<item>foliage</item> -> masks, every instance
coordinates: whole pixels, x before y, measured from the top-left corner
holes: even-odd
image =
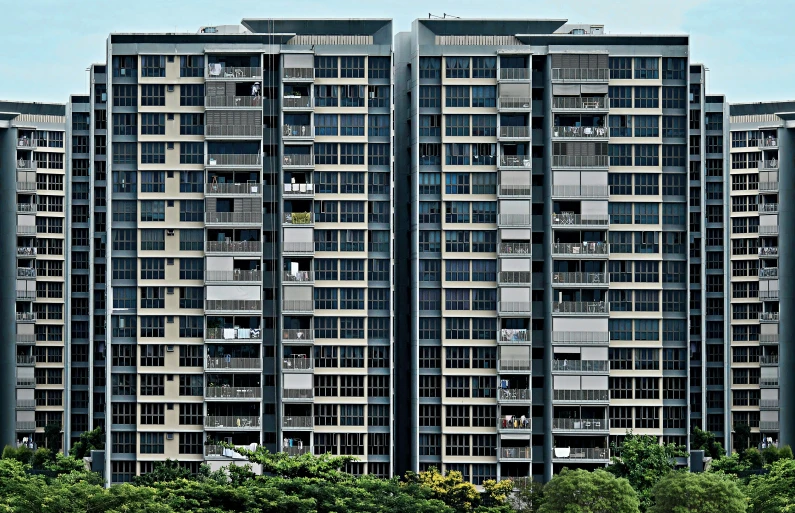
[[[657,483],[652,490],[653,505],[647,511],[651,513],[745,513],[747,506],[745,497],[735,479],[726,475],[715,473],[692,473],[685,471],[678,471],[670,473]]]
[[[752,476],[745,490],[749,499],[749,513],[795,513],[795,460],[789,459],[781,459],[771,465],[769,474]]]
[[[406,478],[407,482],[416,484],[431,491],[431,497],[442,501],[457,512],[467,512],[479,504],[480,497],[475,487],[471,483],[464,481],[463,476],[460,471],[451,471],[444,475],[439,472],[434,466],[428,470],[416,474],[412,472],[407,473]]]
[[[489,479],[483,482],[483,486],[487,500],[493,504],[501,505],[506,503],[513,490],[514,486],[513,480],[507,479],[499,481]]]
[[[792,459],[793,457],[791,448],[787,445],[783,446],[780,448],[771,445],[761,451],[765,464],[769,465],[781,459]]]
[[[630,485],[629,481],[623,478],[617,478],[613,475],[602,470],[591,472],[583,470],[570,470],[565,468],[544,487],[544,502],[538,510],[539,513],[637,513],[639,504],[637,495]]]
[[[734,442],[735,444],[734,449],[737,453],[741,453],[747,449],[749,441],[751,434],[751,429],[749,425],[745,423],[738,423],[734,425]]]
[[[61,450],[62,436],[62,432],[60,423],[48,423],[44,429],[44,437],[47,447],[53,454],[52,458],[54,459],[54,454]]]
[[[104,435],[102,427],[98,427],[91,431],[86,431],[82,432],[78,440],[72,446],[69,451],[70,456],[80,459],[89,456],[92,450],[100,450],[104,448]]]
[[[346,464],[356,460],[354,456],[333,456],[327,453],[319,456],[315,456],[309,453],[298,456],[290,456],[285,453],[271,453],[259,445],[256,450],[252,451],[244,448],[233,448],[236,452],[247,458],[250,462],[262,465],[263,472],[286,478],[315,478],[336,479],[340,477],[341,470]]]
[[[519,482],[516,490],[510,500],[515,511],[519,513],[538,513],[543,503],[544,484],[542,483],[528,479]]]
[[[648,435],[635,435],[629,431],[620,447],[613,444],[611,448],[614,455],[611,460],[613,464],[607,467],[607,471],[618,477],[626,478],[638,495],[641,511],[646,511],[651,504],[651,491],[658,481],[675,469],[675,457],[685,456],[685,452],[683,447],[672,444],[660,444],[656,438]]]
[[[742,460],[747,464],[750,469],[761,469],[764,465],[764,458],[759,450],[755,448],[749,448],[744,452],[742,456]]]
[[[712,457],[714,459],[719,459],[726,453],[722,445],[716,438],[713,432],[702,430],[695,426],[693,432],[691,435],[691,450],[704,450],[706,456]]]
[[[722,472],[726,474],[740,475],[742,473],[748,471],[750,467],[749,463],[738,454],[736,453],[729,456],[725,456],[717,460],[713,460],[708,470],[712,472]]]

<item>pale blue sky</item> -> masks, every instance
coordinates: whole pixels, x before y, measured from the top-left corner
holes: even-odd
[[[69,94],[87,92],[85,68],[91,63],[104,61],[106,38],[110,32],[195,32],[203,25],[235,24],[245,17],[334,17],[339,18],[392,17],[395,32],[408,30],[413,19],[446,12],[463,18],[502,17],[567,19],[571,22],[603,23],[609,33],[691,34],[691,61],[704,62],[709,68],[708,93],[726,93],[732,102],[784,100],[795,99],[795,53],[792,49],[795,0],[384,0],[302,0],[296,1],[244,0],[0,0],[3,27],[0,33],[0,100],[66,102]]]

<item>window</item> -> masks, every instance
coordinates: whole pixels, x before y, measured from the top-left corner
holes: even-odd
[[[449,143],[445,145],[445,164],[449,166],[452,165],[462,165],[466,166],[470,165],[470,144],[457,144]],[[448,125],[447,130],[453,129],[451,130],[461,131],[465,130],[467,136],[469,132],[468,121],[469,121],[468,116],[454,116],[452,117],[465,118],[467,125],[464,127],[452,127]]]
[[[609,59],[610,79],[632,79],[632,59],[629,57],[610,57]]]
[[[684,167],[686,160],[685,152],[686,148],[684,145],[663,145],[663,152],[662,163],[663,167]]]
[[[339,157],[338,156],[338,145],[334,143],[316,143],[314,146],[315,164],[329,164],[334,165],[338,164]]]
[[[200,316],[179,316],[179,338],[198,338],[203,336],[204,322],[204,318]],[[188,360],[190,354],[190,358],[201,357],[202,346],[180,346],[180,366],[193,366],[187,364],[191,363],[201,366],[200,362],[197,364],[195,359]],[[185,360],[183,360],[183,348],[185,348]]]
[[[204,135],[204,114],[198,113],[193,114],[189,113],[180,113],[180,135]]]
[[[340,76],[343,78],[364,78],[364,64],[365,58],[362,56],[344,56],[340,58]]]
[[[200,78],[204,76],[204,55],[184,55],[180,57],[180,77]]]
[[[642,87],[635,87],[635,95],[634,108],[651,108],[655,109],[659,108],[659,87],[644,86]]]
[[[200,142],[180,142],[180,164],[202,164],[204,157],[204,143]]]
[[[470,90],[469,86],[445,86],[445,105],[448,107],[470,107]]]
[[[161,374],[142,374],[140,377],[140,395],[145,396],[160,396],[164,395],[164,391],[165,375]],[[141,404],[141,424],[164,424],[164,404]],[[157,417],[156,421],[146,422],[144,417]],[[144,413],[147,408],[151,413]]]
[[[165,172],[161,171],[141,171],[140,174],[141,181],[140,186],[140,192],[145,193],[161,193],[165,192]]]
[[[314,60],[315,74],[315,78],[338,78],[338,57],[334,56],[315,56]]]
[[[650,145],[644,144],[642,145],[634,145],[635,158],[634,163],[635,167],[659,166],[659,145]]]
[[[496,57],[472,57],[472,78],[496,78]]]
[[[179,376],[179,396],[202,396],[204,392],[203,390],[204,382],[204,376],[200,374],[198,375],[185,375],[183,374]]]
[[[634,79],[659,79],[659,58],[655,57],[636,57],[634,60]]]
[[[461,137],[470,135],[470,119],[469,115],[455,115],[449,114],[445,116],[445,135],[448,136]]]
[[[389,144],[370,143],[368,146],[368,161],[367,159],[368,166],[388,166],[390,163],[391,153]],[[372,115],[370,118],[373,119]]]
[[[368,59],[368,78],[379,79],[389,79],[391,76],[391,62],[389,57],[378,57],[370,56]]]
[[[659,116],[647,116],[634,116],[634,122],[635,126],[634,133],[635,137],[659,137]]]
[[[120,114],[113,114],[112,119],[113,135],[128,135],[133,136],[137,134],[137,116],[132,113],[122,113]],[[79,145],[81,151],[75,151],[75,153],[88,153],[88,136],[79,136],[72,139],[81,139]],[[84,144],[86,148],[82,148]]]
[[[141,55],[141,77],[165,77],[165,56],[161,55]]]
[[[141,229],[141,251],[165,251],[165,231],[162,229]]]
[[[496,107],[496,86],[472,86],[471,90],[472,102],[472,107],[481,108],[491,108]]]
[[[662,109],[685,109],[686,107],[685,97],[686,95],[684,87],[672,87],[664,86],[662,89]]]
[[[489,115],[473,115],[471,120],[472,130],[472,136],[483,137],[496,137],[496,117]],[[492,150],[488,152],[479,152],[477,153],[484,156],[491,155],[495,155],[495,152]],[[484,165],[493,165],[495,161],[484,162]]]
[[[113,105],[117,106],[132,107],[137,105],[137,93],[135,85],[123,85],[113,85]]]
[[[610,202],[608,206],[609,208],[609,220],[610,224],[631,224],[632,220],[632,203]]]
[[[140,106],[165,106],[165,85],[147,84],[140,86]]]
[[[446,78],[469,78],[470,75],[469,70],[470,61],[469,57],[446,57],[445,62]]]
[[[626,144],[609,144],[608,147],[609,162],[610,166],[632,166],[632,145]]]
[[[204,246],[204,229],[193,229],[181,228],[179,231],[180,245],[179,247],[180,251],[202,251]]]
[[[141,135],[165,135],[165,114],[153,113],[141,113]],[[115,132],[115,125],[114,130]]]
[[[635,302],[635,311],[658,312],[659,310],[659,291],[655,290],[634,290]],[[638,327],[636,322],[636,339],[638,339],[637,327]]]
[[[368,116],[368,136],[375,137],[388,137],[390,134],[390,120],[389,115],[376,115],[372,114]],[[370,146],[370,150],[372,153],[372,143]],[[382,145],[384,146],[388,148],[388,145]]]
[[[180,222],[204,222],[204,200],[184,200],[180,200]]]
[[[432,108],[437,109],[441,107],[441,86],[424,86],[420,85],[419,104],[420,108]]]
[[[204,260],[200,258],[180,258],[179,261],[180,271],[179,280],[204,280]]]
[[[204,106],[205,96],[205,84],[180,84],[180,106]]]
[[[140,222],[150,222],[165,221],[165,201],[161,200],[142,200],[140,203]]]
[[[665,80],[684,80],[685,76],[686,58],[663,58],[663,74],[662,78]]]
[[[419,62],[419,79],[437,79],[441,78],[440,69],[441,71],[441,58],[437,57],[420,57]]]

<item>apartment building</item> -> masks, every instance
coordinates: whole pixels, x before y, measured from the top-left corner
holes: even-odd
[[[64,235],[66,231],[64,184],[65,180],[64,159],[65,108],[63,104],[0,102],[0,164],[7,178],[0,187],[3,192],[3,221],[8,242],[0,248],[4,265],[2,289],[4,304],[2,322],[6,342],[2,359],[3,373],[3,434],[5,443],[27,442],[31,446],[45,446],[44,429],[49,424],[62,425],[67,398],[65,391],[68,375],[65,369],[68,311],[65,299],[68,295],[65,268]],[[57,441],[58,449],[64,445]]]

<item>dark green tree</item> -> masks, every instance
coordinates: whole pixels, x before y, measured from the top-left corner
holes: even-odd
[[[101,426],[94,429],[94,430],[82,432],[78,440],[72,446],[69,451],[70,456],[80,459],[89,456],[92,450],[99,450],[104,448],[104,434]]]
[[[748,448],[748,444],[750,440],[751,430],[750,426],[746,423],[741,423],[734,424],[734,450],[740,454]]]
[[[591,472],[580,469],[571,471],[565,468],[544,487],[544,501],[538,511],[540,513],[637,513],[639,505],[637,494],[625,478],[617,478],[611,474],[602,470]]]
[[[751,477],[746,488],[749,504],[749,513],[795,513],[795,460],[789,459],[782,459],[770,465],[770,472],[765,475],[756,475]]]
[[[47,447],[53,454],[52,458],[54,459],[54,454],[61,450],[62,438],[63,438],[61,424],[53,422],[46,425],[44,429],[44,437]]]
[[[657,483],[652,490],[653,505],[648,509],[648,513],[746,513],[747,503],[745,495],[738,485],[735,478],[719,473],[691,473],[687,471],[676,471],[670,473]]]
[[[714,459],[718,459],[725,455],[725,451],[721,443],[716,438],[712,432],[702,430],[695,426],[691,436],[691,450],[704,450],[706,456],[712,457]]]

